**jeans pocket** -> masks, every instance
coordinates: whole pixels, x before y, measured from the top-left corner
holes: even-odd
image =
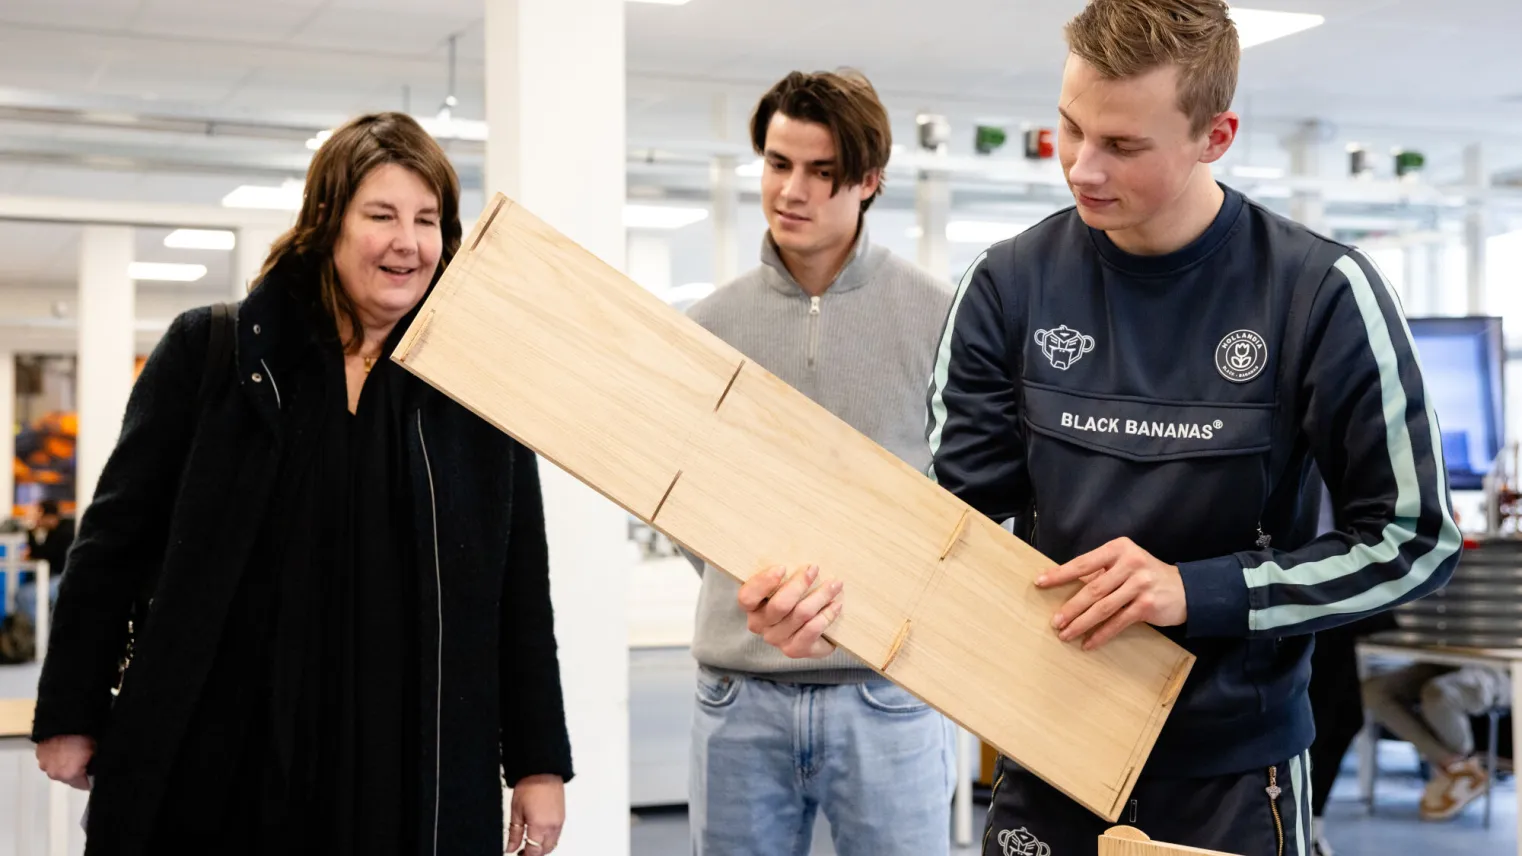
[[[929,705],[904,689],[889,681],[875,680],[858,684],[858,692],[862,700],[869,708],[886,714],[905,715],[922,713],[930,709]]]
[[[741,686],[741,680],[732,676],[720,674],[701,667],[698,672],[696,687],[696,696],[699,703],[710,708],[723,708],[733,703],[737,697]]]

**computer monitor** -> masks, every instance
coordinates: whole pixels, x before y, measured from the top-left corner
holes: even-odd
[[[1407,319],[1423,369],[1426,390],[1441,426],[1443,451],[1451,490],[1477,490],[1483,487],[1483,480],[1504,445],[1505,425],[1504,378],[1505,348],[1501,318],[1485,316],[1462,317],[1424,317]]]

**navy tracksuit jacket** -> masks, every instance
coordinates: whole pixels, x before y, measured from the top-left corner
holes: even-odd
[[[1012,525],[1047,556],[1061,563],[1124,535],[1181,571],[1189,608],[1186,626],[1162,629],[1199,658],[1143,772],[1153,776],[1221,776],[1284,761],[1309,747],[1314,731],[1307,696],[1311,634],[1419,597],[1444,584],[1456,564],[1462,540],[1450,513],[1439,431],[1397,299],[1368,257],[1267,211],[1228,188],[1222,210],[1205,234],[1183,250],[1156,258],[1128,255],[1068,209],[983,253],[960,282],[942,340],[929,397],[932,478],[984,514]],[[1316,538],[1320,471],[1335,505],[1337,530]]]

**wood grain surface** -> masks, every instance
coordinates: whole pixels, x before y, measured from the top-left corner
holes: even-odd
[[[1098,856],[1234,856],[1224,852],[1153,842],[1141,831],[1133,827],[1120,826],[1112,828],[1099,838]]]
[[[1053,611],[1073,590],[1038,592],[1032,581],[1051,562],[918,472],[499,193],[466,241],[392,356],[406,368],[715,566],[742,580],[775,564],[819,564],[822,578],[845,581],[845,613],[828,634],[832,640],[1102,817],[1115,821],[1194,660],[1151,627],[1135,626],[1097,653],[1061,643],[1048,625]]]
[[[0,738],[30,737],[32,730],[35,706],[35,699],[0,699]]]

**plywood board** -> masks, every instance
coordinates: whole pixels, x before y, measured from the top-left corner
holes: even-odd
[[[1114,827],[1099,838],[1098,856],[1234,856],[1224,852],[1153,842],[1142,832],[1132,827]]]
[[[32,731],[35,706],[35,699],[0,699],[0,738],[29,737]]]
[[[1038,592],[1032,580],[1052,563],[906,464],[526,211],[498,194],[398,345],[394,360],[723,571],[743,580],[775,564],[818,563],[825,578],[845,581],[847,609],[828,635],[834,641],[1102,817],[1116,819],[1193,662],[1189,654],[1149,627],[1134,627],[1101,651],[1088,653],[1060,642],[1049,628],[1050,615],[1072,591]]]

